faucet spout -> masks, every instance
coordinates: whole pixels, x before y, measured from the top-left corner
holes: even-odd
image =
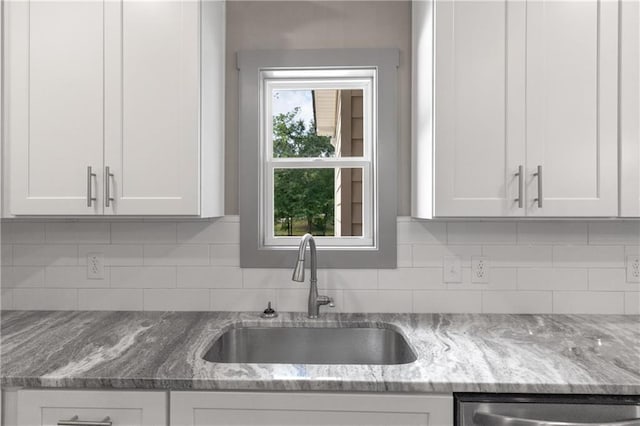
[[[327,296],[322,296],[318,294],[317,281],[317,253],[315,240],[311,234],[307,233],[302,238],[299,247],[298,255],[295,267],[292,276],[292,281],[304,282],[305,272],[305,257],[307,245],[309,246],[311,259],[310,260],[311,277],[310,282],[310,289],[308,303],[308,318],[317,318],[319,313],[319,307],[322,305],[328,305],[334,308],[333,299]]]

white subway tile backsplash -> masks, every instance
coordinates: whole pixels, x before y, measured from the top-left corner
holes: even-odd
[[[177,226],[176,222],[165,221],[161,222],[115,222],[111,224],[111,242],[115,244],[155,244],[176,243],[176,230]]]
[[[398,269],[321,269],[318,275],[320,292],[335,297],[338,312],[489,312],[514,313],[583,312],[640,313],[640,284],[626,282],[625,256],[640,253],[640,244],[636,239],[640,224],[630,221],[579,222],[573,221],[502,222],[498,221],[425,221],[402,217],[398,219]],[[66,220],[38,221],[7,221],[1,226],[2,255],[2,309],[90,309],[201,310],[262,311],[269,300],[280,310],[306,311],[309,271],[304,284],[291,281],[291,269],[240,269],[238,215],[208,220],[143,220],[122,222]],[[462,283],[444,283],[442,265],[444,256],[459,256],[462,261]],[[471,256],[487,256],[490,267],[488,283],[471,283]],[[87,253],[104,254],[105,276],[104,280],[89,280],[86,273]]]
[[[343,312],[376,312],[381,313],[408,312],[412,312],[412,291],[407,291],[395,290],[391,291],[387,290],[376,291],[370,290],[345,290],[343,293]]]
[[[271,301],[273,307],[277,310],[281,310],[277,305],[276,289],[215,289],[210,291],[210,301],[211,309],[215,311],[251,311],[262,312],[266,307],[268,302]]]
[[[418,313],[478,313],[482,312],[482,300],[480,291],[413,291],[413,312]]]
[[[589,244],[600,244],[611,245],[615,244],[640,246],[640,221],[607,221],[605,222],[594,222],[589,224]]]
[[[2,222],[0,229],[2,235],[1,239],[3,244],[26,243],[44,243],[45,239],[45,224],[37,222]]]
[[[490,245],[483,247],[483,256],[488,257],[491,267],[539,267],[552,265],[552,246],[533,245],[527,246],[522,245],[514,246]]]
[[[116,310],[143,310],[143,289],[80,289],[78,295],[79,300],[78,305],[80,310],[105,310],[109,311]]]
[[[190,265],[194,266],[201,265],[209,265],[209,245],[179,245],[173,244],[171,245],[148,245],[144,246],[144,265],[168,265],[185,266]]]
[[[213,244],[209,246],[210,254],[210,264],[217,266],[233,266],[240,267],[240,248],[239,244]]]
[[[518,268],[518,289],[523,290],[587,290],[588,286],[588,278],[586,269],[572,268]]]
[[[542,222],[519,222],[517,226],[518,244],[587,244],[588,234],[588,227],[587,223],[581,222],[553,221],[546,221]]]
[[[640,292],[625,292],[625,314],[630,315],[640,315]]]
[[[429,221],[423,221],[415,220],[413,221],[398,221],[397,228],[397,233],[398,243],[446,244],[447,240],[447,231],[445,222]]]
[[[0,292],[0,309],[4,310],[8,310],[13,309],[13,289],[8,289],[2,288]]]
[[[109,270],[105,268],[104,279],[87,279],[87,266],[54,266],[45,268],[45,287],[62,288],[76,288],[80,289],[87,288],[109,288]]]
[[[243,279],[243,287],[248,288],[260,289],[269,288],[296,288],[303,284],[302,283],[292,282],[292,269],[272,269],[250,268],[242,269]],[[319,278],[319,286],[323,284],[324,281]],[[309,271],[307,271],[306,280],[309,281]]]
[[[413,247],[413,267],[443,267],[443,260],[445,256],[456,256],[461,258],[462,266],[471,267],[471,256],[481,256],[483,247],[471,245],[440,245],[442,246],[431,245],[415,244]]]
[[[447,226],[449,244],[516,244],[516,223],[512,222],[450,222]]]
[[[87,257],[89,253],[102,253],[104,256],[104,260],[105,266],[128,266],[143,265],[143,247],[139,245],[127,245],[115,244],[111,245],[103,244],[94,244],[90,245],[78,245],[79,255],[78,261],[80,265],[87,265]]]
[[[179,266],[177,270],[177,286],[181,288],[241,288],[243,283],[242,270],[236,267],[190,266]]]
[[[488,283],[473,283],[471,280],[471,268],[464,267],[462,271],[462,275],[463,279],[462,283],[447,283],[447,289],[452,290],[470,290],[474,291],[481,290],[517,290],[517,268],[490,268]]]
[[[378,271],[371,269],[323,269],[318,272],[318,284],[319,288],[328,289],[349,289],[353,290],[360,289],[374,289],[378,288]],[[304,284],[291,281],[291,270],[288,271],[289,282],[298,287]]]
[[[9,245],[2,244],[0,247],[1,247],[0,259],[0,266],[5,266],[12,265],[13,263],[13,246]]]
[[[555,266],[568,267],[625,267],[624,246],[553,246],[553,263]]]
[[[417,290],[424,289],[447,289],[443,281],[443,272],[442,268],[404,268],[400,269],[394,269],[378,270],[379,289],[395,289],[402,290],[413,289]]]
[[[178,223],[177,230],[177,234],[178,242],[182,243],[199,244],[205,243],[216,244],[234,244],[239,242],[239,222],[225,221],[218,219],[211,220],[196,222],[186,222]]]
[[[210,310],[209,290],[205,289],[144,289],[144,311],[206,311]]]
[[[82,243],[89,244],[93,243],[106,244],[110,243],[110,223],[88,222],[51,222],[45,224],[45,240],[47,243],[68,244],[78,244]]]
[[[28,244],[24,245],[13,245],[13,264],[19,266],[55,266],[53,265],[63,266],[78,265],[78,246],[74,245],[51,245]]]
[[[30,289],[22,288],[13,290],[13,309],[22,310],[74,310],[78,309],[78,289]]]
[[[588,273],[589,279],[589,291],[640,291],[640,283],[631,283],[627,282],[626,270],[623,268],[598,268],[594,269],[589,269]]]
[[[109,268],[110,272],[111,288],[124,288],[139,289],[148,288],[152,289],[165,288],[176,288],[176,267],[172,266],[114,266]]]
[[[623,314],[625,309],[624,300],[624,293],[618,292],[564,292],[560,291],[553,293],[553,305],[555,313],[572,314],[583,314],[587,313],[596,314]]]
[[[44,287],[44,268],[37,266],[33,267],[29,266],[8,266],[2,267],[1,274],[1,284],[3,288]]]
[[[408,244],[397,244],[397,268],[408,268],[413,266],[412,254],[413,252],[412,245]]]
[[[552,292],[548,291],[484,291],[482,294],[482,313],[513,313],[520,314],[549,313],[553,313]]]

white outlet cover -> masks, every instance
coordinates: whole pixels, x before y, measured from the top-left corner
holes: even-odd
[[[104,253],[87,253],[87,279],[104,279]]]
[[[462,283],[462,262],[460,257],[456,256],[445,256],[443,260],[443,281],[446,283]]]
[[[640,283],[640,255],[628,255],[626,261],[626,272],[627,282],[632,283]]]
[[[490,277],[490,265],[488,257],[473,256],[471,260],[471,279],[472,283],[489,283]]]

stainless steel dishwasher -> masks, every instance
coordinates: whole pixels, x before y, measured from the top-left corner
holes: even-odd
[[[640,426],[640,396],[553,395],[516,394],[455,394],[455,412],[456,426]]]

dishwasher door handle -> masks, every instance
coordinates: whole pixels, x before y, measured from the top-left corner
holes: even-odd
[[[473,423],[479,426],[640,426],[640,418],[609,422],[585,423],[580,423],[557,421],[537,420],[500,415],[481,411],[476,411],[473,416]]]

